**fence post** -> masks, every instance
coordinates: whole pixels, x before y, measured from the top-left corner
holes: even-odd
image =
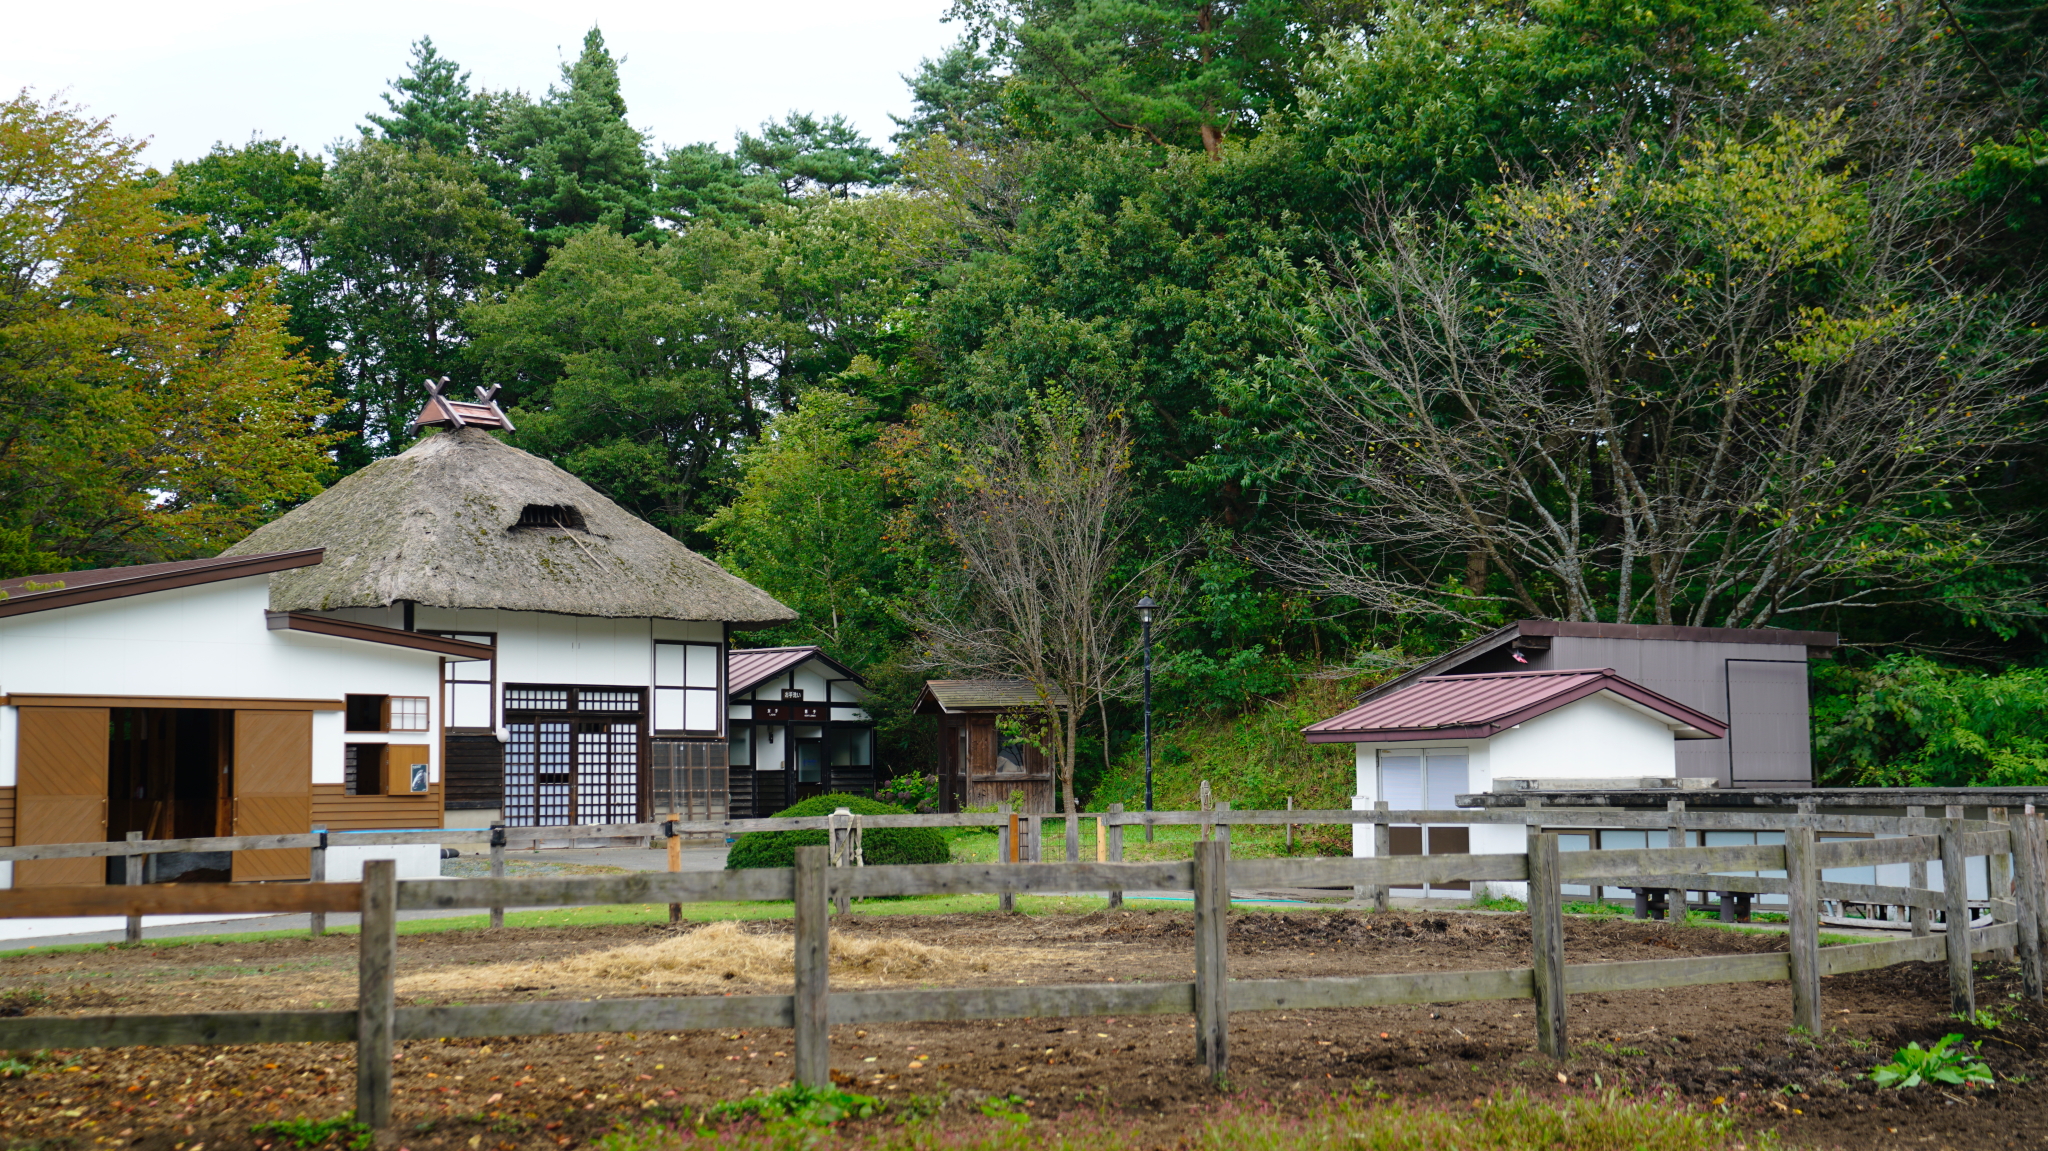
[[[2023,991],[2028,998],[2038,1003],[2044,999],[2040,938],[2041,899],[2041,860],[2035,850],[2036,841],[2031,833],[2034,817],[2030,809],[2008,823],[2011,858],[2015,868],[2012,892],[2017,911],[2017,950],[2022,973]]]
[[[833,845],[832,866],[836,868],[846,868],[852,865],[852,835],[851,826],[852,814],[849,808],[841,807],[833,812],[831,837]],[[850,912],[850,895],[846,884],[837,884],[833,896],[833,903],[838,913],[843,916]]]
[[[1391,826],[1382,818],[1372,824],[1373,854],[1374,858],[1386,858],[1391,856]],[[1368,893],[1376,912],[1390,911],[1391,887],[1386,884],[1377,884],[1370,887]],[[1378,800],[1373,804],[1375,812],[1385,812],[1391,809],[1386,800]]]
[[[1532,946],[1532,978],[1538,1049],[1543,1055],[1563,1059],[1568,1051],[1566,1021],[1565,965],[1558,835],[1531,828],[1526,833],[1528,900]]]
[[[1932,909],[1924,907],[1913,907],[1909,912],[1913,937],[1925,937],[1931,934]],[[1909,873],[1908,886],[1919,891],[1930,891],[1927,861],[1923,859],[1909,861]],[[1908,818],[1924,818],[1926,814],[1925,806],[1907,806]]]
[[[315,829],[318,838],[317,843],[310,849],[309,856],[310,862],[309,881],[313,883],[324,883],[327,879],[327,850],[328,834],[325,828]],[[309,913],[309,935],[313,938],[323,937],[326,929],[326,913],[321,911]]]
[[[1035,813],[1028,813],[1023,817],[1021,850],[1022,862],[1043,863],[1042,840],[1042,816]]]
[[[1194,844],[1195,978],[1194,999],[1197,1054],[1213,1084],[1221,1088],[1227,1081],[1228,1062],[1227,943],[1229,898],[1227,871],[1227,846],[1212,840]]]
[[[1122,862],[1124,858],[1123,825],[1117,821],[1125,811],[1122,803],[1110,804],[1108,811],[1113,818],[1109,823],[1108,832],[1108,857],[1111,862]],[[1122,908],[1124,901],[1124,894],[1121,888],[1109,890],[1107,907],[1111,909]]]
[[[1987,859],[1987,900],[1995,900],[2002,892],[2017,901],[2017,895],[2013,890],[2014,860],[2010,851],[1991,855]],[[2010,824],[2008,808],[1991,807],[1986,811],[1987,821]],[[1997,951],[1998,958],[2011,963],[2018,958],[2014,947],[1999,947]],[[2002,922],[1994,902],[1989,907],[1989,913],[1994,922]]]
[[[392,1067],[394,1051],[396,916],[395,912],[396,862],[392,860],[365,860],[363,867],[359,944],[359,966],[356,1119],[373,1129],[388,1129],[392,1120]]]
[[[1213,837],[1213,821],[1210,815],[1212,808],[1212,797],[1209,782],[1204,778],[1200,783],[1198,795],[1198,808],[1202,815],[1198,831],[1199,840],[1207,840]]]
[[[1964,822],[1960,817],[1948,816],[1943,819],[1940,845],[1945,898],[1946,940],[1952,1014],[1967,1017],[1974,1015],[1973,959],[1967,891],[1967,858]]]
[[[1219,801],[1214,805],[1217,813],[1217,833],[1216,837],[1223,846],[1226,859],[1228,857],[1231,840],[1231,829],[1229,821],[1224,817],[1231,809],[1230,803],[1226,801]]]
[[[677,826],[681,817],[679,813],[671,812],[662,829],[666,840],[666,866],[669,873],[678,873],[682,870],[681,841]],[[682,917],[682,905],[678,903],[671,903],[668,908],[670,925],[679,925]]]
[[[125,857],[124,881],[127,886],[139,886],[143,883],[144,856],[140,854],[130,854]],[[138,945],[142,940],[142,915],[134,914],[126,918],[125,942]],[[126,842],[137,843],[143,839],[144,832],[131,831],[126,833]]]
[[[1012,864],[1018,862],[1019,818],[1009,803],[998,803],[998,812],[1006,817],[1005,822],[998,825],[998,864]],[[1003,912],[1015,912],[1015,892],[1006,890],[999,893],[999,910]]]
[[[1801,1028],[1817,1039],[1822,1033],[1818,947],[1819,907],[1818,887],[1819,874],[1815,858],[1815,833],[1810,825],[1788,829],[1785,837],[1786,871],[1788,883],[1788,945],[1794,1028]]]
[[[1095,830],[1095,858],[1098,863],[1108,862],[1107,828],[1104,818],[1098,815],[1094,822]]]
[[[796,848],[794,879],[795,948],[794,979],[794,1080],[801,1085],[822,1088],[830,1087],[827,1001],[829,981],[828,848],[814,845]]]
[[[506,852],[507,842],[505,826],[501,823],[493,823],[490,827],[490,874],[493,879],[504,879],[506,872]],[[502,903],[489,908],[489,927],[494,930],[503,928],[505,910]]]
[[[1080,861],[1080,835],[1079,830],[1080,822],[1079,813],[1069,810],[1066,814],[1065,835],[1065,862],[1071,863]]]
[[[1667,834],[1667,846],[1674,848],[1684,848],[1688,846],[1686,833],[1680,820],[1685,812],[1686,804],[1684,800],[1669,800],[1666,805],[1672,821]],[[1686,922],[1688,902],[1688,891],[1681,887],[1669,889],[1667,893],[1667,926],[1683,926]]]
[[[1290,857],[1293,853],[1293,825],[1290,821],[1285,824],[1285,851]],[[1293,799],[1291,795],[1286,798],[1286,810],[1291,813],[1293,809]]]

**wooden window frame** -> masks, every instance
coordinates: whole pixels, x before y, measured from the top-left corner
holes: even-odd
[[[498,688],[498,658],[496,654],[499,633],[477,630],[420,629],[422,634],[453,638],[487,636],[494,653],[490,661],[490,679],[483,681],[469,679],[457,680],[449,678],[449,668],[458,663],[480,662],[473,660],[443,659],[440,676],[440,692],[444,731],[463,733],[496,732],[502,722],[503,709]],[[457,711],[453,705],[453,686],[458,683],[483,684],[486,690],[488,721],[484,727],[456,726],[452,721]]]
[[[647,704],[649,730],[652,734],[667,737],[706,739],[726,737],[729,728],[727,712],[728,652],[725,644],[711,641],[655,639],[654,643],[653,664]],[[659,649],[664,645],[682,647],[704,647],[712,649],[715,684],[709,688],[695,687],[685,684],[665,684],[661,682],[661,661]],[[714,726],[705,729],[657,727],[656,723],[660,710],[660,692],[665,690],[684,691],[683,716],[688,719],[688,692],[707,692],[712,696],[711,711]]]

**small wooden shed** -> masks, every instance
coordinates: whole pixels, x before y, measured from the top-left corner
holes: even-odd
[[[928,680],[914,709],[916,714],[938,716],[937,754],[941,811],[954,812],[1010,801],[1016,793],[1022,792],[1021,811],[1046,814],[1055,810],[1056,784],[1054,768],[1043,752],[1015,730],[1044,722],[1046,711],[1039,689],[1024,680]],[[1054,706],[1064,708],[1064,697],[1053,697]]]

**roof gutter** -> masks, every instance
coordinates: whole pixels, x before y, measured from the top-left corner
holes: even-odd
[[[495,658],[496,652],[492,646],[411,631],[303,613],[267,611],[265,615],[268,630],[288,630],[425,651],[466,660],[487,660]]]

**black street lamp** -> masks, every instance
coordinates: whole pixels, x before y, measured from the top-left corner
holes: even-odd
[[[1148,813],[1154,810],[1153,764],[1151,720],[1151,648],[1150,627],[1157,604],[1148,596],[1144,596],[1136,605],[1141,622],[1143,638],[1143,696],[1145,799],[1145,809]],[[1145,840],[1150,843],[1154,837],[1153,825],[1148,821],[1145,827]]]

